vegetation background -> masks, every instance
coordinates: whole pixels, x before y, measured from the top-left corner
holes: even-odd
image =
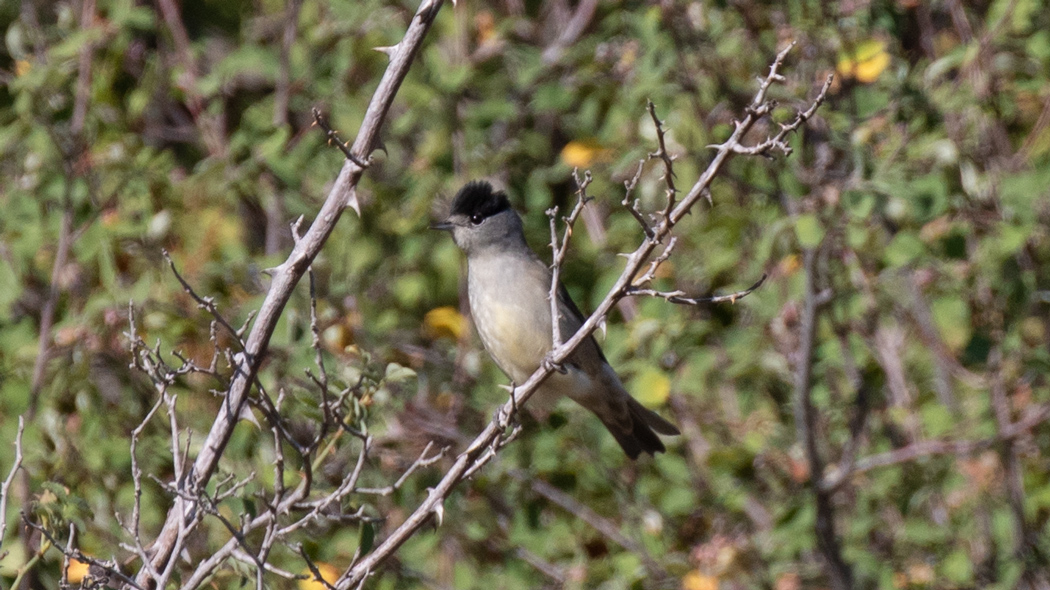
[[[363,422],[378,440],[368,477],[378,485],[390,484],[429,440],[457,448],[479,431],[502,400],[504,378],[480,349],[462,296],[461,257],[447,236],[425,228],[464,181],[483,176],[505,185],[538,251],[549,241],[547,207],[574,203],[573,167],[592,170],[595,201],[574,236],[563,280],[585,311],[602,298],[642,233],[619,200],[638,162],[657,147],[646,99],[666,123],[679,186],[689,186],[745,108],[776,52],[793,40],[776,118],[787,121],[836,72],[829,98],[787,159],[736,158],[713,186],[711,202],[676,230],[679,242],[659,285],[698,294],[739,290],[768,272],[766,285],[736,305],[676,306],[657,299],[632,299],[610,318],[603,346],[635,395],[682,426],[667,454],[631,463],[590,415],[566,404],[544,425],[527,420],[525,434],[448,501],[442,526],[416,535],[368,585],[377,588],[976,588],[1050,588],[1050,9],[1040,0],[629,2],[518,0],[461,3],[443,8],[394,104],[373,163],[360,188],[362,215],[345,215],[315,266],[323,348],[337,380],[368,379]],[[85,0],[74,2],[24,0],[0,3],[0,205],[0,478],[10,470],[19,415],[26,418],[24,469],[11,489],[0,579],[5,588],[28,563],[38,587],[57,587],[62,555],[20,526],[18,511],[64,535],[71,520],[86,554],[127,559],[115,513],[129,514],[133,500],[128,437],[156,401],[150,381],[128,367],[128,302],[136,308],[141,337],[206,364],[212,353],[208,318],[185,293],[160,254],[166,249],[185,278],[238,326],[259,305],[270,267],[281,262],[292,244],[289,222],[315,214],[344,158],[312,124],[316,106],[351,140],[388,58],[373,49],[397,43],[417,5],[383,0]],[[358,548],[402,520],[442,473],[443,461],[413,475],[394,495],[355,500],[378,520],[350,527],[318,522],[299,539],[312,560],[341,571]],[[261,380],[272,390],[285,389],[301,424],[318,418],[304,370],[313,366],[306,285],[275,335]],[[192,375],[176,383],[182,440],[192,449],[220,406],[212,379]],[[273,473],[266,428],[243,420],[224,458],[230,473]],[[139,444],[143,471],[165,482],[173,474],[166,420],[151,422]],[[172,498],[154,480],[145,480],[143,529],[158,529]],[[820,299],[811,361],[799,354],[808,279]],[[644,209],[664,203],[660,166],[649,164],[637,189]],[[239,588],[249,570],[232,562],[209,582],[215,588]],[[192,548],[195,560],[230,537],[214,522]],[[273,563],[295,573],[307,567],[295,552],[281,547]],[[254,487],[225,503],[231,515],[250,509]],[[812,368],[812,387],[797,386],[802,366]],[[273,575],[272,587],[310,586]],[[355,455],[337,445],[347,469]]]

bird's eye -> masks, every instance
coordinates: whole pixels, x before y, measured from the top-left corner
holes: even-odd
[[[481,224],[484,219],[480,214],[475,214],[470,217],[471,224],[477,225]]]

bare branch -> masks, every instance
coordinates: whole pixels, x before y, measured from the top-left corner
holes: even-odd
[[[574,168],[573,175],[577,188],[578,199],[576,204],[568,217],[563,218],[565,229],[559,246],[558,236],[556,226],[557,206],[546,211],[550,221],[552,260],[552,275],[549,295],[552,323],[552,346],[557,347],[562,343],[561,326],[561,314],[559,305],[560,273],[567,253],[568,245],[575,223],[587,202],[592,199],[586,195],[586,190],[593,180],[590,171],[586,171],[583,180],[579,177],[578,170]]]
[[[834,77],[830,74],[826,79],[818,95],[808,109],[804,111],[800,111],[792,122],[787,124],[779,124],[780,130],[776,135],[754,146],[745,146],[738,144],[731,147],[733,153],[749,155],[767,155],[774,150],[779,151],[788,157],[793,151],[788,145],[785,140],[788,134],[794,132],[813,116],[825,99]],[[707,147],[721,147],[713,145]]]
[[[24,431],[24,417],[19,415],[17,432],[14,444],[15,450],[15,455],[13,463],[7,476],[0,487],[0,549],[2,549],[7,525],[6,518],[7,503],[10,495],[10,489],[14,481],[16,474],[20,468],[23,460],[22,439]],[[7,553],[0,551],[0,559]]]
[[[628,292],[629,295],[642,296],[651,296],[665,299],[670,303],[690,305],[697,305],[705,303],[721,303],[725,302],[734,303],[758,289],[764,282],[768,275],[764,274],[755,284],[744,290],[721,296],[693,297],[688,296],[685,292],[679,290],[667,292],[635,287],[631,287]]]
[[[335,144],[344,154],[347,159],[363,169],[370,167],[370,162],[363,161],[352,153],[348,143],[344,142],[339,138],[337,133],[330,125],[319,109],[313,107],[312,111],[314,118],[314,124],[320,127],[325,133],[328,138],[329,145]]]
[[[63,544],[45,527],[38,524],[29,519],[26,514],[22,513],[22,522],[28,527],[40,532],[48,541],[51,545],[57,549],[65,556],[96,567],[117,578],[123,583],[139,590],[145,590],[128,576],[123,573],[116,562],[99,560],[83,553],[79,548],[72,547],[72,538],[65,549]]]
[[[634,175],[628,180],[624,182],[625,191],[623,200],[620,202],[635,218],[641,227],[646,237],[651,240],[654,236],[653,230],[649,223],[639,209],[637,199],[631,199],[631,193],[637,185],[641,177],[646,160],[644,159],[639,161],[638,167]]]
[[[304,549],[301,544],[298,547],[298,552],[306,564],[312,575],[314,580],[320,583],[329,590],[334,590],[334,588],[323,576],[317,567],[306,553],[305,549]]]
[[[362,488],[356,489],[357,493],[387,496],[398,490],[417,469],[429,466],[435,463],[445,456],[449,447],[444,447],[432,456],[426,457],[433,447],[433,442],[429,442],[425,447],[416,460],[406,469],[395,483],[389,486],[382,488]]]
[[[673,162],[675,158],[667,151],[666,145],[665,130],[662,122],[657,116],[654,104],[650,99],[647,103],[647,109],[653,121],[657,134],[658,150],[648,155],[649,159],[658,158],[663,162],[664,170],[662,178],[666,187],[666,205],[662,213],[665,218],[670,214],[674,207],[676,201],[677,191],[674,181],[675,175],[673,169]]]

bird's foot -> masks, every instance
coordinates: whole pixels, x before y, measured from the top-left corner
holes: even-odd
[[[493,418],[494,421],[501,431],[505,432],[509,428],[516,422],[515,414],[517,413],[518,408],[515,395],[516,384],[512,382],[507,385],[499,385],[510,393],[510,406],[509,411],[505,405],[499,406],[495,412]]]
[[[513,409],[509,411],[504,406],[500,405],[494,413],[493,420],[501,431],[506,431],[516,424],[515,410]]]
[[[553,362],[550,356],[548,356],[543,359],[542,364],[542,368],[553,372],[557,372],[562,375],[567,374],[568,371],[563,364]]]

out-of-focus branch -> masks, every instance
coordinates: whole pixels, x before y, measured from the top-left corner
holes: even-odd
[[[593,18],[598,4],[598,0],[581,0],[572,16],[568,20],[555,41],[544,50],[542,57],[545,64],[552,64],[557,62],[562,56],[567,48],[574,44],[583,33]]]
[[[778,71],[793,43],[778,54],[744,119],[737,124],[729,139],[717,146],[715,155],[706,169],[687,194],[668,214],[660,217],[657,223],[646,231],[646,239],[632,252],[626,255],[625,268],[604,299],[573,336],[549,353],[539,369],[524,383],[516,386],[499,413],[457,458],[441,480],[401,525],[334,585],[339,590],[347,590],[360,584],[434,515],[443,512],[443,503],[458,483],[488,462],[505,442],[506,422],[499,416],[510,416],[528,400],[539,386],[605,319],[617,302],[628,296],[633,279],[644,267],[660,244],[669,239],[673,228],[707,192],[711,183],[731,155],[736,153],[744,136],[760,118],[772,111],[765,98],[766,91],[774,81],[783,80]],[[830,82],[830,77],[808,110],[804,112],[811,113],[823,102]],[[637,217],[645,231],[647,227],[643,215]]]
[[[593,510],[545,481],[530,477],[526,473],[516,472],[510,472],[511,477],[529,485],[531,490],[585,522],[608,539],[640,558],[650,574],[662,579],[670,578],[670,574],[652,558],[643,546],[622,534],[614,523],[598,514]]]
[[[1033,428],[1050,420],[1050,405],[1043,405],[1002,430],[995,436],[978,440],[933,440],[921,441],[890,451],[860,458],[846,468],[832,471],[821,482],[821,487],[829,491],[836,490],[853,476],[875,469],[914,461],[925,457],[937,455],[955,455],[959,456],[972,455],[992,448],[1001,443],[1015,440],[1030,433]]]
[[[281,126],[288,124],[288,114],[291,92],[291,52],[296,36],[302,0],[288,0],[285,5],[284,26],[281,39],[280,62],[274,94],[274,101],[273,126]]]
[[[224,133],[224,126],[221,116],[215,116],[207,112],[207,105],[198,85],[199,73],[197,63],[194,57],[188,33],[182,20],[180,9],[174,0],[157,0],[163,21],[173,39],[180,68],[180,78],[177,82],[178,86],[186,95],[187,107],[209,154],[216,157],[223,157],[227,151],[227,143]]]
[[[93,43],[85,40],[79,50],[77,80],[75,88],[73,112],[69,133],[72,140],[72,149],[64,154],[67,177],[62,202],[62,216],[47,297],[44,302],[41,311],[38,352],[34,364],[31,383],[29,415],[31,419],[36,411],[40,392],[43,387],[46,367],[52,352],[52,332],[59,298],[61,294],[60,278],[65,269],[74,239],[72,190],[74,177],[80,175],[81,171],[77,161],[86,144],[83,134],[90,98],[91,74]],[[85,0],[81,6],[80,29],[86,31],[93,25],[95,10],[95,0]]]
[[[816,248],[806,248],[803,254],[803,266],[805,274],[804,300],[799,332],[799,343],[796,358],[794,402],[794,415],[798,441],[803,446],[812,480],[817,514],[816,515],[815,531],[818,548],[826,563],[831,585],[835,590],[851,590],[853,586],[852,569],[842,556],[841,545],[834,529],[834,508],[831,495],[818,484],[820,475],[825,467],[817,445],[816,416],[811,397],[813,356],[816,327],[820,305],[819,294],[816,289]]]
[[[177,497],[152,548],[151,567],[142,567],[136,580],[141,586],[150,585],[153,571],[163,571],[174,563],[173,556],[177,555],[188,532],[197,522],[198,502],[188,498],[197,497],[211,479],[237,422],[280,316],[293,291],[333,230],[346,206],[358,209],[355,188],[365,169],[351,160],[346,160],[325,202],[310,228],[295,245],[287,260],[273,271],[273,281],[245,343],[245,350],[234,356],[233,379],[225,395],[222,406],[191,468],[180,485],[185,494]],[[389,52],[391,61],[368,107],[352,150],[358,161],[366,161],[376,145],[380,129],[395,95],[444,0],[424,0],[414,16],[402,41]],[[162,7],[170,8],[170,0],[161,0]]]
[[[1034,557],[1038,556],[1039,544],[1037,534],[1029,523],[1025,512],[1025,495],[1022,469],[1014,437],[1004,438],[1003,433],[1009,430],[1013,424],[1010,400],[1007,392],[1003,374],[1003,360],[1001,327],[995,330],[998,343],[994,345],[989,355],[989,371],[991,375],[991,403],[998,433],[1003,442],[999,449],[1008,501],[1013,516],[1015,542],[1014,553],[1023,567],[1022,579],[1026,581],[1028,587],[1034,588],[1038,587],[1033,580],[1036,568],[1046,573],[1045,564],[1041,566]],[[997,323],[1002,321],[1000,316]]]

